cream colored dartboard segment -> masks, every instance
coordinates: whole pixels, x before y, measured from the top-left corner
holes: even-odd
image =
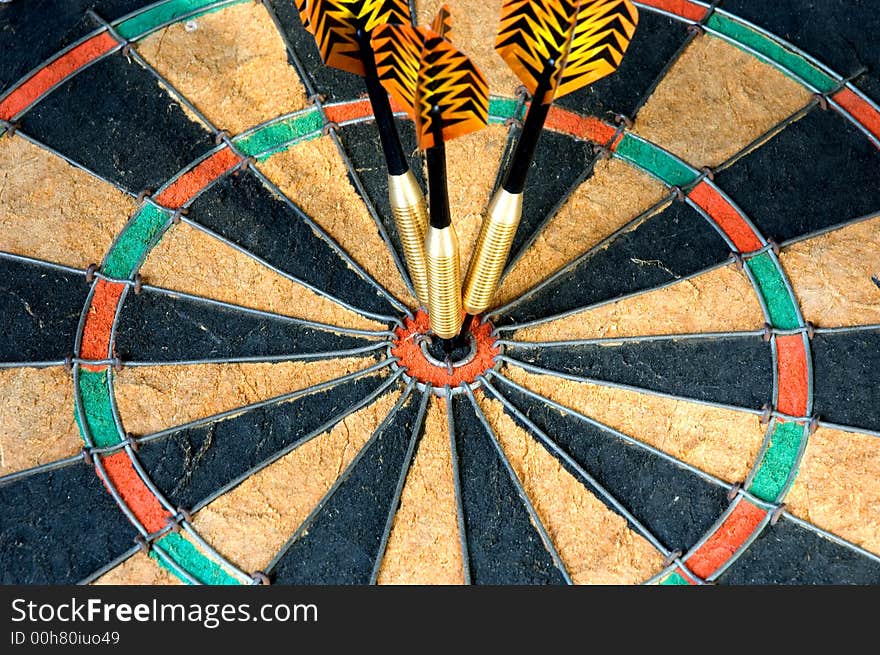
[[[83,269],[94,263],[99,263],[115,237],[122,229],[135,210],[136,202],[133,198],[43,149],[23,139],[6,136],[0,139],[0,250],[33,258]]]
[[[144,282],[152,285],[233,304],[345,328],[383,330],[386,326],[367,319],[271,269],[201,230],[184,223],[171,228],[151,251],[140,270]]]
[[[754,140],[808,104],[812,97],[808,90],[769,65],[761,62],[754,56],[717,38],[703,34],[694,40],[660,83],[635,120],[634,132],[674,153],[695,167],[717,166],[746,147]]]
[[[165,569],[161,567],[147,555],[142,552],[138,552],[108,571],[94,581],[92,585],[183,585],[182,581]]]
[[[82,450],[83,444],[73,416],[73,387],[71,374],[61,366],[42,369],[30,368],[0,369],[0,397],[3,401],[0,405],[0,476],[76,455]]]
[[[362,370],[376,363],[375,357],[364,357],[305,362],[206,364],[139,367],[126,367],[114,375],[114,390],[121,419],[127,430],[138,435],[149,434],[294,392]]]
[[[451,449],[445,400],[435,397],[430,400],[423,434],[412,465],[408,473],[377,580],[379,584],[464,584],[463,564],[456,508]]]
[[[821,428],[809,440],[797,478],[786,500],[787,509],[800,518],[851,541],[880,556],[880,484],[880,451],[876,437]]]
[[[514,339],[521,341],[546,342],[606,338],[762,330],[765,320],[761,306],[747,275],[733,266],[724,266],[660,289],[647,292],[515,332]]]
[[[880,286],[873,279],[880,279],[880,216],[832,232],[785,247],[780,255],[780,260],[791,282],[805,319],[820,327],[833,327],[880,324]]]
[[[295,70],[288,62],[284,43],[267,10],[258,3],[239,3],[188,21],[173,24],[145,38],[137,44],[138,53],[188,99],[217,127],[236,134],[269,119],[304,108],[307,104],[305,90]]]

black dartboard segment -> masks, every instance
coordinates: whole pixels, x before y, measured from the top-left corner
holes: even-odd
[[[213,137],[204,127],[193,122],[185,114],[180,104],[165,91],[145,68],[117,53],[95,63],[71,78],[27,113],[21,121],[25,132],[95,172],[134,193],[159,186],[187,165],[214,147]]]
[[[303,26],[296,7],[297,3],[286,0],[268,0],[267,3],[275,14],[287,39],[302,67],[309,83],[317,94],[321,95],[329,102],[354,98],[366,92],[362,79],[356,75],[326,66],[323,62],[314,38]]]
[[[498,324],[519,323],[553,316],[640,291],[651,289],[695,273],[722,262],[729,257],[729,247],[707,221],[685,203],[675,202],[659,213],[645,220],[634,229],[619,236],[606,247],[587,256],[563,274],[551,280],[498,316]]]
[[[707,340],[699,339],[651,341],[617,344],[588,344],[553,347],[518,345],[508,346],[507,354],[514,359],[546,369],[582,378],[589,378],[656,391],[682,397],[759,410],[772,399],[773,361],[770,346],[760,338],[750,336]]]
[[[456,447],[459,461],[463,512],[471,579],[474,584],[564,584],[565,580],[537,531],[493,442],[494,437],[487,432],[468,397],[455,396],[452,403]]]
[[[764,145],[715,176],[716,183],[736,201],[764,235],[780,243],[880,211],[880,151],[854,126],[834,111],[823,111],[817,106],[804,117],[788,127]]]
[[[319,511],[298,530],[298,537],[272,570],[272,582],[284,584],[368,584],[381,554],[382,539],[396,496],[399,482],[410,457],[413,432],[417,427],[421,397],[410,395],[403,406],[377,432],[375,437],[336,488],[329,493]]]
[[[880,329],[875,330],[820,334],[813,339],[812,346],[814,373],[814,413],[822,419],[834,423],[876,430],[880,430]]]
[[[219,304],[148,290],[138,295],[131,293],[127,295],[117,327],[117,353],[124,360],[163,362],[288,355],[293,356],[362,348],[372,344],[369,340],[305,326],[293,322],[223,306]]]
[[[787,519],[783,518],[776,526],[768,527],[719,579],[719,583],[737,585],[808,584],[880,584],[880,563],[832,541]]]
[[[304,439],[336,416],[345,414],[379,388],[386,379],[379,375],[371,375],[341,383],[329,389],[312,393],[294,400],[257,407],[232,418],[200,426],[183,429],[165,438],[144,444],[138,454],[145,468],[158,488],[163,491],[175,506],[192,508],[274,455]]]
[[[90,286],[86,284],[84,274],[67,272],[52,268],[0,257],[0,327],[3,337],[0,341],[0,361],[21,362],[60,361],[73,354],[78,323]]]
[[[326,240],[322,239],[306,221],[303,214],[297,211],[267,188],[256,175],[249,171],[233,176],[228,176],[200,195],[191,206],[189,218],[235,244],[264,261],[321,291],[358,309],[382,315],[393,315],[398,312],[377,289],[355,271]]]
[[[666,66],[689,39],[685,23],[642,8],[639,13],[639,25],[617,72],[589,86],[562,97],[555,103],[565,108],[603,118],[610,114],[622,114],[632,118],[647,97]]]
[[[104,20],[114,20],[144,6],[144,0],[25,0],[27,1],[0,5],[0,58],[0,93],[59,51],[100,27],[99,23],[85,13],[91,8]]]
[[[603,430],[571,414],[561,412],[534,398],[495,379],[493,387],[548,437],[556,443],[668,549],[685,552],[701,538],[729,505],[725,490],[650,451],[627,442],[609,430]],[[614,511],[619,511],[597,492],[596,497]],[[578,473],[560,458],[560,462],[577,478]]]
[[[388,173],[386,163],[374,121],[345,126],[338,133],[342,146],[362,184],[367,196],[364,200],[373,205],[401,260],[404,261],[404,254],[390,206],[388,194]],[[408,154],[410,168],[423,189],[427,188],[424,178],[423,158],[416,146],[415,128],[411,121],[398,121],[397,126],[404,152]]]
[[[866,73],[856,78],[855,83],[860,89],[877,103],[880,103],[880,72],[875,72],[874,75]],[[876,71],[880,71],[880,66],[874,70]]]
[[[102,484],[94,469],[83,465],[72,465],[57,470],[33,475],[0,487],[0,584],[76,584],[132,547],[136,532]]]
[[[876,48],[876,41],[864,38],[866,34],[875,35],[880,34],[880,13],[876,4],[871,0],[828,0],[806,3],[801,0],[781,0],[770,3],[763,0],[723,0],[722,9],[761,27],[782,38],[814,57],[840,75],[847,78],[856,74],[864,68],[868,68],[868,77],[880,81],[880,48]],[[880,96],[874,95],[874,100],[880,100]]]

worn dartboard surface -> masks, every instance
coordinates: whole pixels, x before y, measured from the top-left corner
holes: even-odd
[[[360,79],[324,67],[290,0],[19,0],[0,6],[0,579],[4,583],[516,583],[880,583],[880,115],[880,7],[875,0],[645,0],[632,46],[618,73],[554,105],[527,186],[524,217],[495,307],[479,328],[477,357],[451,374],[425,360],[413,337],[425,326],[412,295],[387,202],[384,165]],[[492,49],[500,2],[453,1],[457,45],[472,56],[491,82],[490,127],[449,144],[450,200],[466,263],[483,211],[525,109],[515,79]],[[410,122],[399,116],[399,127],[417,173],[423,169]],[[424,0],[414,5],[415,17],[427,23],[440,3]]]

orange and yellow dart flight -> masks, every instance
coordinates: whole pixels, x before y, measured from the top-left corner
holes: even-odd
[[[448,40],[451,33],[451,18],[448,7],[443,5],[430,28],[401,25],[385,25],[375,29],[372,41],[380,81],[393,98],[408,112],[415,122],[420,150],[427,150],[435,146],[435,135],[442,133],[442,140],[447,141],[485,127],[488,120],[488,83],[482,73],[465,54],[460,51]]]
[[[532,94],[535,102],[544,104],[593,83],[615,71],[619,65],[635,32],[638,21],[638,12],[630,0],[509,0],[503,6],[495,48]]]
[[[297,5],[303,25],[315,38],[323,60],[329,66],[362,76],[367,74],[362,55],[359,31],[369,39],[369,34],[377,27],[384,24],[408,24],[410,20],[408,1],[404,0],[298,0]]]

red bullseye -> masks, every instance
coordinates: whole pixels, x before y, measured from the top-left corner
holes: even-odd
[[[474,321],[470,329],[471,353],[459,364],[453,364],[452,372],[444,365],[428,354],[422,344],[429,335],[430,325],[427,314],[423,311],[418,311],[413,319],[405,319],[404,326],[395,330],[396,337],[391,353],[400,359],[399,365],[411,376],[420,382],[438,388],[448,387],[455,388],[464,382],[469,384],[495,366],[495,357],[501,352],[496,337],[492,335],[492,325],[487,322]]]

